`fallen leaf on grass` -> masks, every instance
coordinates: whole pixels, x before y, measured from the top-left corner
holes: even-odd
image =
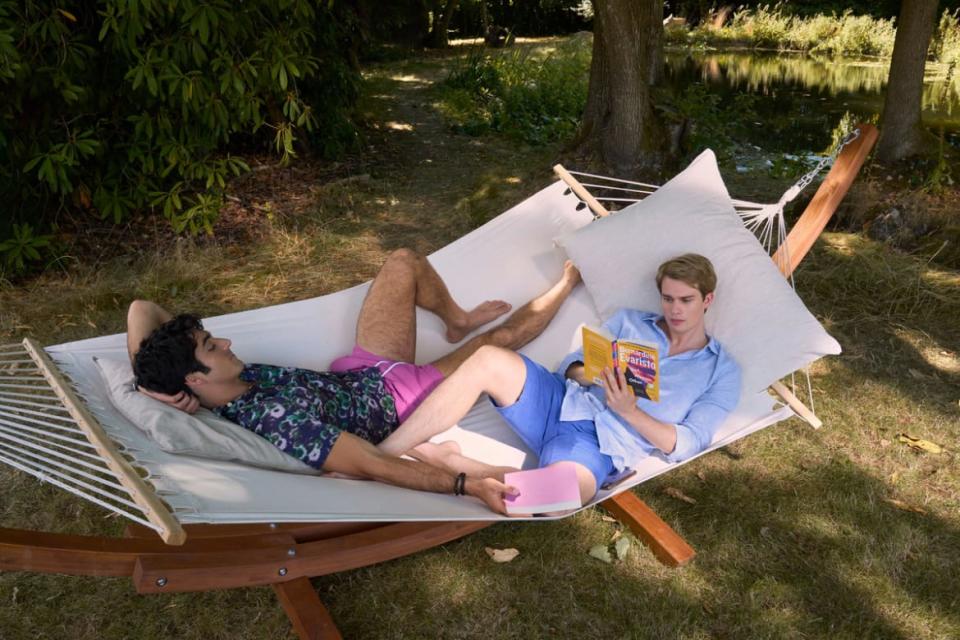
[[[897,499],[885,498],[884,501],[899,509],[906,511],[912,512],[925,515],[927,512],[922,508],[914,506],[902,501]]]
[[[665,487],[663,491],[666,494],[676,499],[686,502],[690,504],[696,504],[696,500],[690,497],[685,494],[680,490],[674,487]]]
[[[695,475],[699,478],[698,479],[705,483],[707,482],[706,474],[702,471],[698,471]]]
[[[881,447],[888,447],[891,443],[891,441],[886,439],[881,439],[880,442]]]
[[[920,451],[925,451],[934,454],[939,454],[943,451],[941,446],[930,441],[914,437],[904,433],[902,433],[897,436],[898,441],[905,444],[914,449]]]
[[[519,554],[518,550],[514,548],[501,549],[497,549],[489,547],[485,547],[486,552],[495,563],[505,563],[510,562],[516,558]]]
[[[612,517],[607,515],[603,515],[602,517],[601,515],[601,520],[605,522],[609,522],[614,523],[619,522],[614,518]]]
[[[601,544],[600,545],[596,545],[590,548],[589,553],[590,556],[609,564],[611,564],[613,560],[607,545]]]
[[[613,534],[611,538],[611,542],[614,542],[621,538],[622,534],[623,534],[622,530],[618,529]]]
[[[624,560],[627,556],[631,548],[631,542],[629,538],[625,537],[622,537],[616,541],[614,548],[616,555],[619,560]]]
[[[901,472],[897,471],[893,473],[892,473],[890,477],[890,483],[895,485],[898,481],[900,477],[900,473]]]

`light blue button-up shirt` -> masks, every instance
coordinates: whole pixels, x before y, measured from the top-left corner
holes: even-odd
[[[672,453],[663,454],[616,413],[607,408],[602,385],[581,386],[569,378],[560,416],[562,421],[591,420],[595,422],[601,452],[610,456],[618,470],[633,466],[644,457],[655,454],[663,455],[670,462],[682,461],[706,449],[712,441],[715,431],[737,404],[740,393],[740,367],[715,339],[709,338],[708,344],[701,349],[668,356],[670,345],[668,335],[656,324],[662,315],[621,308],[602,326],[612,335],[619,339],[657,345],[660,371],[660,401],[655,403],[645,398],[638,398],[637,406],[653,418],[676,427],[676,444]],[[565,357],[556,371],[563,376],[571,363],[584,361],[582,348]]]

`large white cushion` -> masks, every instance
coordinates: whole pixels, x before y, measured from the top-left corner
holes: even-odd
[[[301,461],[281,451],[262,437],[203,408],[191,415],[144,395],[135,389],[133,372],[129,362],[99,357],[94,360],[108,389],[111,402],[129,421],[153,439],[162,450],[171,453],[238,462],[263,468],[292,472],[314,474],[319,472]]]
[[[706,315],[706,329],[732,354],[743,370],[743,392],[755,392],[824,355],[840,353],[840,347],[806,308],[752,233],[743,226],[721,178],[714,153],[707,149],[682,172],[645,199],[558,239],[578,268],[602,319],[623,307],[660,311],[659,296],[654,279],[659,264],[682,253],[700,253],[711,260],[719,276],[715,300]]]

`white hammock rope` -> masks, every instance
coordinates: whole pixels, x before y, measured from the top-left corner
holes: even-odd
[[[50,423],[26,416],[8,412],[0,409],[0,416],[2,416],[20,421],[31,423],[62,431],[84,435],[83,431],[74,427],[70,427],[63,425],[59,425],[54,423]],[[57,419],[63,419],[58,417]]]
[[[65,404],[61,393],[46,376],[42,363],[37,361],[25,344],[0,346],[0,402],[0,461],[45,482],[49,483],[133,521],[156,530],[161,530],[149,517],[143,506],[133,499],[134,495],[101,454],[101,450]]]
[[[20,413],[21,413],[44,418],[63,421],[68,423],[72,423],[71,417],[67,416],[52,415],[37,411],[21,408],[8,406],[7,404],[0,402],[0,407],[7,409],[12,409]],[[4,412],[5,411],[0,411],[0,415],[11,415]]]
[[[607,176],[576,171],[568,170],[569,174],[605,180],[620,183],[647,187],[653,190],[658,189],[660,185],[638,182]]]
[[[608,190],[629,192],[640,193],[649,195],[655,191],[655,189],[637,189],[622,187],[601,184],[581,183],[583,187],[591,187],[600,188]]]
[[[21,424],[14,423],[0,418],[0,431],[9,431],[3,427],[14,427],[19,433],[34,433],[45,437],[63,442],[68,442],[73,445],[96,450],[95,447],[88,442],[65,436],[60,435],[31,427]],[[78,454],[83,455],[83,452],[77,451]],[[62,447],[65,445],[57,445]]]
[[[17,453],[39,461],[37,464],[50,473],[58,473],[52,469],[48,465],[65,471],[61,476],[79,484],[108,498],[122,502],[128,506],[136,508],[135,504],[123,498],[88,484],[74,476],[79,476],[129,494],[122,485],[107,478],[92,474],[83,470],[34,453],[30,451],[13,447],[4,442],[0,442],[0,448],[11,450]],[[27,442],[18,442],[35,450],[54,457],[71,462],[98,473],[106,474],[110,471],[104,467],[94,465],[80,460],[76,460],[45,447],[33,445]]]

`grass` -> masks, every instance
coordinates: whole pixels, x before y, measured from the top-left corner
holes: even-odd
[[[960,636],[960,558],[960,479],[954,451],[960,435],[960,274],[855,234],[827,232],[801,266],[797,286],[812,311],[844,347],[844,355],[816,363],[812,372],[817,410],[826,425],[819,432],[794,419],[642,485],[637,493],[698,550],[698,558],[681,570],[666,569],[638,544],[624,561],[608,566],[586,555],[590,547],[610,541],[620,527],[595,510],[555,523],[501,524],[442,547],[376,566],[312,580],[346,638],[847,638],[936,639]],[[93,265],[74,262],[67,273],[48,273],[18,287],[0,287],[0,343],[30,334],[49,344],[123,330],[124,307],[133,297],[148,296],[172,308],[218,314],[335,291],[370,278],[389,249],[408,244],[428,253],[546,185],[560,145],[528,146],[493,136],[454,136],[435,109],[451,60],[433,58],[386,63],[367,70],[363,110],[371,150],[349,173],[368,179],[321,179],[302,165],[258,171],[236,188],[245,208],[272,211],[253,241],[181,241]],[[0,573],[0,638],[148,639],[293,638],[293,633],[271,590],[262,588],[191,594],[137,596],[128,579],[99,579]],[[120,533],[121,521],[7,467],[0,467],[0,526],[77,533]],[[761,174],[731,177],[731,191],[742,198],[783,186]],[[895,440],[901,432],[935,441],[949,450],[940,456],[916,453]],[[485,546],[518,548],[521,556],[507,565],[492,564],[483,551]],[[664,493],[670,486],[697,500],[690,505]]]
[[[470,54],[456,65],[444,83],[440,107],[445,116],[454,123],[454,130],[474,135],[495,131],[529,144],[539,144],[572,138],[586,102],[588,74],[592,49],[590,38],[576,36],[552,46],[521,46],[491,55],[481,48],[474,48]]]
[[[666,41],[673,44],[703,46],[747,46],[766,49],[801,51],[827,55],[866,56],[889,58],[893,51],[896,29],[895,20],[854,14],[849,10],[839,15],[794,15],[787,4],[778,3],[737,11],[729,22],[721,27],[704,22],[691,29],[683,25],[674,25],[666,28]],[[947,64],[960,58],[960,34],[957,13],[945,9],[938,23],[933,39],[931,53],[935,61]]]

